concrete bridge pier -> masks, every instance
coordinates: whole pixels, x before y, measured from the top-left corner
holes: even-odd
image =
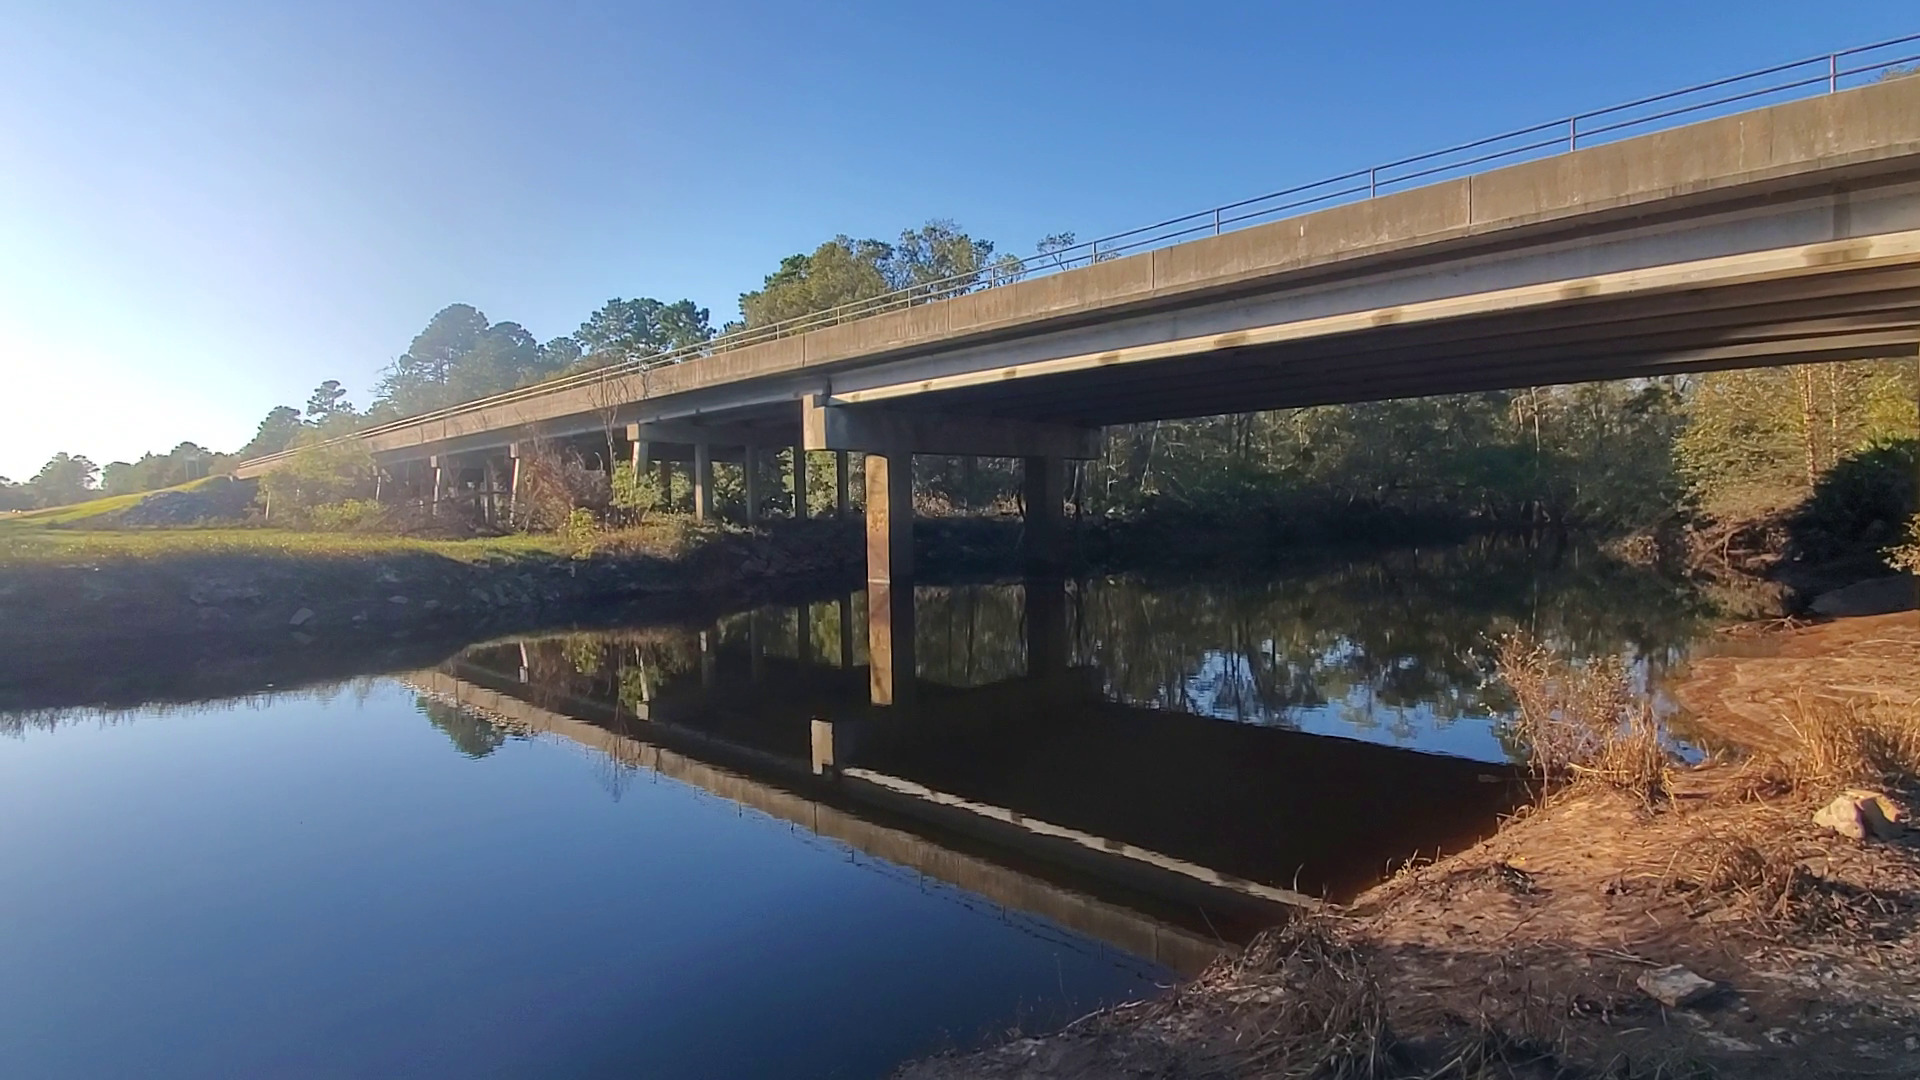
[[[850,512],[850,465],[848,451],[841,450],[834,453],[835,463],[835,517],[843,520]]]
[[[793,463],[793,511],[792,515],[794,520],[807,520],[810,515],[809,497],[811,480],[811,464],[808,458],[808,453],[802,444],[797,443],[792,447]]]
[[[459,463],[453,455],[433,455],[427,460],[431,487],[429,501],[429,513],[438,517],[442,512],[443,503],[450,504],[459,480]]]
[[[1056,574],[1065,563],[1065,462],[1099,456],[1100,429],[1078,425],[888,410],[880,407],[835,405],[819,395],[802,401],[802,432],[806,450],[864,451],[869,582],[897,583],[912,577],[912,455],[916,453],[963,456],[1013,457],[1023,459],[1023,493],[1028,515],[1024,541],[1031,566]]]
[[[1056,576],[1037,577],[1029,576],[1023,584],[1027,672],[1030,677],[1055,674],[1066,671],[1069,666],[1071,637],[1068,605],[1064,579]]]
[[[714,511],[713,464],[710,442],[702,440],[694,443],[692,470],[693,510],[695,519],[704,522],[712,519]]]
[[[528,448],[526,443],[514,442],[509,445],[508,452],[510,463],[510,476],[508,486],[508,513],[510,519],[517,518],[519,506],[523,475],[522,460]]]
[[[1057,576],[1064,572],[1067,559],[1066,529],[1064,515],[1066,463],[1061,457],[1029,456],[1022,460],[1024,508],[1023,553],[1028,575]]]
[[[744,498],[744,519],[750,525],[759,519],[760,511],[761,493],[759,489],[759,466],[761,458],[760,449],[756,446],[749,444],[743,448],[743,463],[742,467]]]

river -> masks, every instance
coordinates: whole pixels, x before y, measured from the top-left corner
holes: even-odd
[[[474,644],[436,665],[315,686],[269,687],[246,699],[0,715],[0,853],[10,910],[0,929],[0,1049],[9,1077],[420,1076],[881,1077],[903,1059],[1062,1023],[1101,1005],[1154,994],[1313,897],[1347,900],[1402,862],[1471,844],[1522,797],[1488,657],[1492,637],[1522,627],[1577,654],[1622,653],[1654,684],[1711,626],[1708,605],[1683,586],[1591,553],[1476,546],[1301,564],[1260,578],[967,583],[923,586],[874,612],[861,592],[689,622],[619,621]]]

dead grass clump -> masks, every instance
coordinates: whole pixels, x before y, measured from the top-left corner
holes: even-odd
[[[1222,1057],[1230,1058],[1237,1072],[1302,1080],[1378,1080],[1405,1075],[1406,1063],[1388,1026],[1386,1002],[1366,950],[1322,916],[1306,916],[1285,927],[1261,936],[1240,957],[1214,967],[1179,993],[1152,1006],[1151,1024],[1231,1035],[1229,1044],[1218,1046]]]
[[[1795,807],[1782,806],[1754,816],[1751,812],[1676,836],[1661,890],[1684,897],[1693,916],[1759,936],[1785,940],[1816,938],[1864,941],[1904,936],[1912,916],[1914,880],[1910,869],[1877,862],[1869,853],[1849,860],[1811,829]]]
[[[1599,783],[1634,794],[1650,805],[1667,798],[1672,760],[1648,702],[1633,692],[1624,664],[1616,657],[1605,657],[1573,665],[1533,639],[1515,633],[1499,641],[1496,659],[1500,676],[1517,697],[1516,734],[1526,751],[1530,768],[1549,786],[1583,781]]]
[[[1801,862],[1806,854],[1794,837],[1774,828],[1747,828],[1736,831],[1717,831],[1693,837],[1676,849],[1664,889],[1689,896],[1695,914],[1718,912],[1716,918],[1767,931],[1809,926],[1817,912],[1811,902],[1815,890],[1813,877]]]
[[[1800,743],[1795,753],[1784,763],[1794,781],[1802,787],[1819,788],[1906,783],[1920,777],[1920,704],[1902,704],[1879,698],[1853,697],[1842,700],[1799,701],[1786,719]]]

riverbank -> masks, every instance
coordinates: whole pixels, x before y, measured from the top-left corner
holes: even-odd
[[[353,675],[398,664],[432,663],[462,645],[488,636],[620,615],[670,619],[681,613],[748,606],[826,582],[856,585],[862,552],[857,526],[825,520],[754,530],[699,528],[668,520],[655,529],[601,535],[586,543],[545,536],[437,540],[260,529],[38,532],[6,552],[0,575],[0,709],[131,705],[153,700],[156,685],[168,686],[167,697],[196,698],[256,692],[258,672],[272,670],[279,685]]]
[[[1920,730],[1920,618],[1910,613],[1788,629],[1696,666],[1678,696],[1699,706],[1698,729],[1752,732],[1753,720],[1728,705],[1726,686],[1800,688],[1766,730],[1772,739],[1758,755],[1676,772],[1669,797],[1650,804],[1626,792],[1588,783],[1544,801],[1474,848],[1393,878],[1355,902],[1271,932],[1162,1000],[1100,1012],[1048,1037],[1017,1040],[978,1054],[922,1061],[900,1072],[901,1079],[1156,1077],[1896,1076],[1920,1072],[1920,838],[1850,840],[1812,822],[1817,809],[1851,782],[1830,744],[1832,729],[1853,729],[1844,710],[1875,709],[1910,733]],[[1699,1001],[1663,1005],[1642,982],[1676,964],[1706,981]],[[1909,802],[1914,794],[1910,744],[1907,774],[1893,794]]]

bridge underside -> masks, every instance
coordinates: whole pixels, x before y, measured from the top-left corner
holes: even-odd
[[[1772,280],[1643,296],[1571,301],[1521,313],[1503,312],[1409,325],[1392,324],[1325,337],[1218,349],[1202,354],[1125,363],[1094,358],[1073,370],[1025,375],[1015,367],[916,393],[853,398],[900,410],[1096,426],[1252,411],[1763,366],[1913,355],[1920,338],[1920,265],[1893,264],[1806,279]]]

